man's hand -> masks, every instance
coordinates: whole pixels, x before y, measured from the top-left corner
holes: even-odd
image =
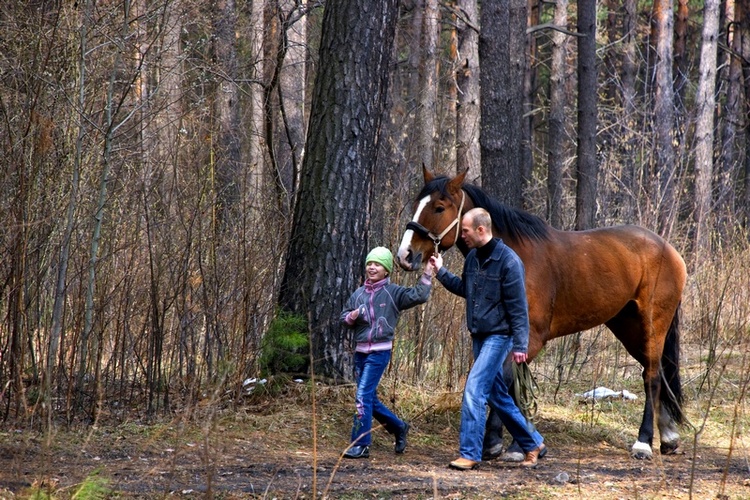
[[[513,361],[519,364],[526,362],[527,358],[527,353],[523,352],[514,352],[512,353]]]

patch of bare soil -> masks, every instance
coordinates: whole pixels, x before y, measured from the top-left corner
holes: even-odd
[[[457,412],[424,412],[414,416],[406,454],[394,455],[392,438],[381,429],[375,432],[370,459],[344,460],[338,458],[347,444],[350,411],[344,401],[319,402],[314,441],[310,407],[292,398],[235,409],[211,410],[186,424],[179,419],[146,425],[129,422],[76,430],[58,430],[51,436],[27,430],[4,428],[0,434],[0,498],[28,498],[31,492],[43,490],[55,498],[72,498],[82,484],[101,478],[106,486],[105,494],[87,498],[279,498],[393,499],[568,498],[607,499],[663,498],[730,499],[750,498],[750,476],[746,459],[725,449],[701,446],[693,459],[692,443],[685,442],[683,454],[638,461],[629,457],[627,444],[604,438],[594,430],[589,438],[580,434],[570,422],[542,418],[538,425],[546,439],[550,451],[534,470],[525,470],[498,460],[485,462],[474,471],[454,471],[446,466],[457,457]]]

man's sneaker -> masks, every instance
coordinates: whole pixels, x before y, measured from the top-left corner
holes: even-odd
[[[400,454],[404,453],[405,449],[407,445],[407,436],[410,429],[410,425],[405,422],[403,427],[395,432],[395,453]]]
[[[353,446],[343,454],[344,458],[356,459],[361,458],[369,458],[369,446]]]

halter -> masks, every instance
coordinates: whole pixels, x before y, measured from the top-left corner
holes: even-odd
[[[439,253],[439,246],[444,236],[456,225],[456,240],[457,242],[460,234],[460,224],[459,224],[461,217],[465,199],[465,193],[461,189],[462,199],[457,214],[456,219],[451,222],[440,234],[436,235],[420,224],[416,221],[411,221],[407,223],[406,228],[411,230],[423,237],[433,241],[435,248],[435,254]]]

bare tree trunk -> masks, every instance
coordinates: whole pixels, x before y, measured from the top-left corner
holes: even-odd
[[[624,200],[624,217],[626,222],[632,222],[638,198],[636,167],[634,156],[637,145],[637,136],[635,131],[639,129],[639,123],[636,105],[636,78],[638,73],[637,52],[636,42],[638,37],[637,30],[636,0],[624,0],[624,11],[622,28],[623,46],[623,59],[621,68],[623,124],[619,149],[621,154],[623,173],[622,183],[626,193]]]
[[[676,170],[675,148],[673,144],[675,122],[672,68],[673,24],[673,7],[672,0],[655,0],[653,7],[653,38],[656,44],[654,67],[655,81],[655,88],[653,116],[655,139],[655,147],[651,177],[652,188],[651,195],[658,222],[658,232],[668,239],[675,221],[676,211],[674,190]]]
[[[525,57],[523,75],[523,119],[524,123],[522,141],[522,179],[526,179],[521,189],[525,189],[528,182],[532,177],[534,162],[534,153],[537,149],[535,131],[543,114],[534,112],[538,106],[535,97],[537,93],[538,79],[537,70],[539,54],[539,49],[536,36],[530,35],[525,35],[523,51]],[[525,26],[537,26],[540,22],[541,10],[544,4],[542,0],[527,0],[527,10],[528,16]]]
[[[481,120],[480,140],[482,168],[482,185],[490,193],[510,206],[521,208],[523,204],[523,189],[525,181],[523,177],[523,105],[524,91],[523,84],[526,67],[526,0],[513,0],[509,3],[498,0],[489,0],[481,4],[481,30],[479,39]]]
[[[565,161],[569,151],[567,147],[566,118],[567,96],[565,90],[567,47],[569,36],[555,29],[551,36],[552,50],[551,55],[549,111],[547,153],[548,172],[547,181],[547,215],[551,225],[556,228],[563,229],[563,200],[564,190],[563,177]],[[566,27],[568,22],[568,0],[558,0],[555,4],[554,19],[555,26]]]
[[[251,82],[249,89],[249,123],[248,142],[249,168],[247,173],[250,180],[248,188],[260,192],[264,192],[265,150],[263,145],[264,129],[264,108],[263,104],[264,94],[262,83],[265,69],[263,48],[264,44],[264,22],[265,0],[251,0],[250,13],[249,43],[252,62],[248,76]],[[256,203],[251,202],[249,206],[253,209],[259,208]]]
[[[674,48],[673,52],[674,68],[674,81],[675,105],[677,109],[677,114],[681,116],[685,113],[685,94],[688,88],[690,66],[691,62],[689,58],[688,48],[689,16],[689,7],[688,0],[677,0],[678,4],[677,13],[675,17],[674,34]]]
[[[360,285],[368,242],[368,220],[372,198],[371,187],[378,146],[378,131],[386,102],[390,65],[398,8],[398,0],[375,2],[368,0],[329,0],[326,5],[320,49],[319,69],[315,83],[306,153],[304,158],[299,197],[295,210],[292,234],[279,302],[283,309],[308,318],[316,373],[333,377],[346,376],[351,368],[349,349],[352,338],[340,327],[339,316],[348,295]]]
[[[438,67],[437,50],[439,30],[439,13],[437,0],[425,0],[425,6],[423,20],[421,51],[422,57],[420,63],[419,101],[417,109],[416,130],[418,137],[418,147],[422,164],[432,168],[435,162],[436,145],[435,141],[436,133],[436,118],[438,86]]]
[[[750,20],[750,0],[737,0],[737,5],[741,7],[736,18],[740,21],[737,32],[741,38],[742,73],[744,78],[744,93],[745,97],[744,102],[744,112],[746,117],[750,117]],[[745,146],[744,155],[744,180],[743,193],[741,201],[741,205],[744,209],[741,215],[745,229],[750,228],[750,126],[744,126],[744,142]],[[745,125],[749,124],[746,120]]]
[[[694,249],[698,260],[710,253],[711,237],[710,232],[711,220],[710,216],[712,196],[714,125],[715,93],[717,70],[717,38],[719,34],[719,0],[705,0],[704,5],[700,67],[700,79],[696,98],[697,110],[695,158],[696,180],[694,217],[696,226]]]
[[[237,82],[236,14],[235,0],[217,0],[215,7],[213,50],[216,59],[218,78],[214,101],[216,136],[213,146],[217,202],[220,216],[223,220],[238,201],[241,172],[241,159],[238,133],[240,129],[239,112],[239,100]]]
[[[279,59],[277,95],[278,113],[275,117],[275,137],[278,138],[277,159],[278,167],[283,173],[284,182],[291,193],[296,193],[298,183],[306,130],[305,115],[306,67],[306,56],[307,40],[305,11],[298,6],[296,0],[282,0],[279,5],[280,27],[279,39],[282,45]]]
[[[723,236],[727,236],[734,228],[734,221],[741,218],[735,207],[737,200],[735,194],[741,186],[736,184],[742,179],[741,159],[743,155],[742,146],[744,139],[742,131],[748,127],[747,108],[744,104],[744,96],[742,68],[742,41],[743,37],[741,25],[748,24],[747,19],[743,18],[742,1],[737,0],[734,4],[732,27],[728,32],[731,37],[727,74],[726,102],[724,108],[724,118],[721,129],[721,149],[717,165],[716,207],[714,212],[718,220],[717,225]]]
[[[579,35],[578,40],[578,127],[577,170],[576,229],[581,230],[595,227],[598,169],[596,150],[597,116],[597,87],[596,50],[596,0],[580,0],[578,4],[578,14],[577,27]]]
[[[466,178],[477,184],[481,182],[479,134],[480,116],[480,102],[478,44],[479,35],[478,28],[479,18],[477,0],[458,0],[457,5],[460,13],[458,17],[458,59],[456,80],[458,89],[457,128],[457,155],[456,162],[457,172],[468,171]]]

